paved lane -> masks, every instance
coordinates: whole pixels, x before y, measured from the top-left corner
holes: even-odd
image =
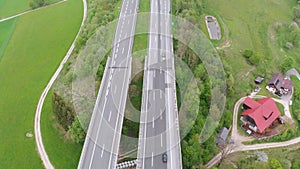
[[[78,168],[87,169],[95,168],[100,169],[114,169],[116,166],[118,154],[123,118],[128,91],[128,86],[130,81],[131,69],[131,57],[134,35],[136,23],[136,19],[139,2],[138,0],[123,0],[123,1],[116,30],[111,55],[107,61],[104,74],[97,98],[90,124],[78,167]]]
[[[181,163],[181,157],[180,142],[178,120],[178,114],[176,96],[175,74],[174,63],[173,48],[171,32],[171,17],[168,12],[171,10],[170,0],[151,0],[151,11],[149,32],[148,53],[145,59],[145,66],[143,88],[142,107],[138,154],[137,168],[142,169],[177,169],[182,168]],[[162,157],[163,154],[167,154],[168,158],[167,163],[163,162]]]

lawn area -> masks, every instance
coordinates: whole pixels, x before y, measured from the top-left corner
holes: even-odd
[[[81,24],[82,12],[82,4],[81,0],[68,0],[67,2],[57,5],[45,8],[19,17],[16,23],[14,32],[0,62],[0,79],[1,83],[0,94],[0,124],[2,124],[0,131],[1,136],[0,141],[0,153],[1,168],[34,168],[43,168],[41,161],[36,150],[35,139],[24,137],[27,132],[34,133],[34,118],[36,106],[41,93],[66,53],[76,34]],[[44,135],[44,141],[50,133],[45,132]]]
[[[18,14],[19,13],[23,12],[30,9],[29,4],[31,0],[0,0],[0,19],[6,17]],[[45,0],[46,3],[51,3],[59,1],[60,0]]]
[[[235,81],[235,92],[239,97],[243,96],[252,89],[250,84],[252,83],[256,74],[261,74],[267,76],[264,78],[269,79],[273,73],[279,71],[279,58],[275,57],[272,49],[276,47],[269,43],[268,29],[275,21],[285,21],[290,22],[293,18],[292,8],[296,3],[296,1],[288,0],[279,0],[265,1],[255,0],[251,1],[245,0],[238,0],[220,1],[206,0],[205,5],[207,10],[214,14],[221,17],[229,31],[229,38],[231,42],[231,46],[225,49],[224,51],[227,57],[223,58],[232,66],[233,74]],[[240,51],[246,50],[244,49],[251,49],[257,54],[263,56],[265,61],[260,64],[256,67],[251,66],[242,55]]]
[[[29,4],[30,0],[0,0],[0,18],[8,17],[9,16],[14,15],[23,11],[30,9]]]
[[[12,20],[8,20],[4,22],[0,22],[0,33],[1,31],[0,38],[0,59],[1,61],[2,54],[3,54],[10,39],[12,34],[13,34],[15,28],[15,24],[17,19],[10,19]]]

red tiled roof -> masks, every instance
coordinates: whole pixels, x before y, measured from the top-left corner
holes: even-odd
[[[242,113],[242,116],[247,115],[250,117],[254,120],[259,131],[262,132],[267,128],[280,116],[280,112],[278,109],[274,100],[270,98],[265,98],[261,99],[258,101],[256,101],[248,97],[247,97],[245,101],[244,102],[247,106],[251,108],[247,110]]]
[[[254,100],[249,97],[247,97],[244,102],[244,104],[251,108],[252,109],[259,107],[261,104],[260,104]]]

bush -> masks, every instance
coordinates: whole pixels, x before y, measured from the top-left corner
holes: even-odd
[[[245,50],[244,51],[242,54],[246,59],[248,59],[252,56],[254,52],[251,50],[247,50],[249,49]]]
[[[36,9],[37,8],[45,5],[45,3],[46,5],[45,0],[34,0],[30,1],[29,5],[32,9]]]
[[[288,57],[284,58],[280,65],[280,69],[283,71],[281,72],[285,72],[294,67],[294,62],[295,62],[293,58],[291,57]]]
[[[70,135],[72,140],[76,143],[83,143],[85,139],[86,135],[86,134],[77,116],[74,121],[70,127],[69,128],[68,132]]]
[[[281,164],[277,159],[271,158],[269,160],[269,165],[271,169],[283,169],[282,165]]]
[[[295,7],[294,8],[294,15],[295,19],[300,18],[300,6],[299,5]]]
[[[55,114],[57,118],[58,122],[66,131],[68,130],[70,125],[73,123],[75,114],[75,111],[72,104],[66,102],[63,98],[56,93],[54,92],[52,96],[52,103],[53,111]]]

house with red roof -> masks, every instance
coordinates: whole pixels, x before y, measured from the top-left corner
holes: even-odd
[[[275,102],[272,98],[263,98],[257,101],[249,97],[247,97],[244,102],[243,107],[244,111],[241,115],[241,119],[243,123],[248,125],[250,129],[254,132],[263,133],[267,128],[271,126],[274,121],[280,117],[280,112]]]

